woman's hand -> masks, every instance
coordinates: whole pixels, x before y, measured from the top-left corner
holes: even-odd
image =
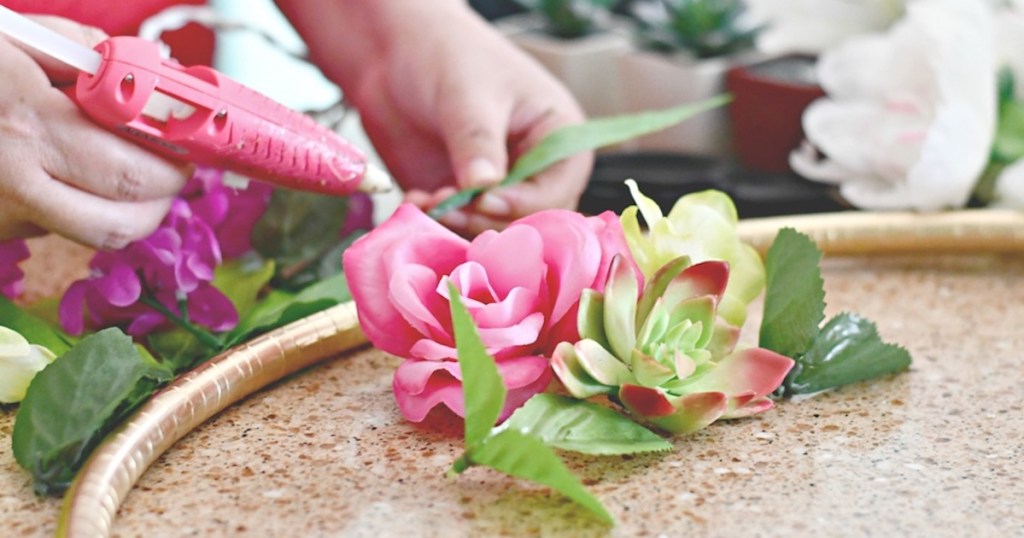
[[[77,71],[0,36],[0,109],[0,239],[29,236],[51,231],[93,247],[116,249],[147,235],[156,228],[167,211],[172,197],[184,186],[192,167],[167,161],[105,130],[91,122],[57,86],[74,82]],[[38,21],[91,48],[106,37],[100,30],[55,17],[36,17]]]
[[[329,76],[341,84],[349,101],[358,109],[367,132],[391,172],[406,191],[408,200],[427,209],[462,187],[495,185],[505,176],[510,163],[550,132],[565,125],[580,122],[585,118],[570,94],[550,75],[491,28],[460,0],[390,0],[386,2],[337,2],[329,4],[307,0],[280,1],[283,8],[309,42],[315,59]],[[489,228],[500,228],[516,218],[547,208],[575,208],[589,175],[594,157],[589,154],[572,158],[519,185],[489,191],[472,206],[448,215],[442,222],[460,232],[473,234]]]

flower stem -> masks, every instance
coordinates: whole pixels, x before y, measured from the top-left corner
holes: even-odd
[[[190,333],[201,343],[212,350],[219,352],[223,350],[224,346],[223,342],[211,333],[189,322],[187,318],[179,315],[175,313],[154,298],[145,295],[140,298],[140,302],[152,308],[183,329]]]

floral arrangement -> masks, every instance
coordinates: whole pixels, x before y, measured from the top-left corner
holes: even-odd
[[[9,301],[0,301],[0,393],[6,403],[21,401],[12,441],[16,461],[34,476],[37,492],[57,493],[65,489],[92,448],[160,386],[209,357],[266,330],[351,298],[355,301],[362,330],[377,348],[405,359],[394,374],[393,388],[399,412],[416,423],[435,413],[451,413],[464,419],[466,450],[450,469],[456,475],[473,466],[486,466],[547,485],[562,492],[610,523],[615,519],[562,464],[554,449],[602,455],[671,450],[663,435],[691,433],[724,419],[736,419],[770,410],[778,397],[815,392],[908,368],[911,359],[904,349],[882,342],[870,321],[845,313],[824,324],[824,294],[818,267],[820,254],[809,239],[791,230],[781,233],[764,261],[736,236],[737,212],[728,196],[712,191],[683,196],[667,214],[628,181],[635,204],[622,213],[587,216],[567,210],[545,210],[469,240],[453,234],[411,204],[402,206],[385,222],[354,241],[348,231],[366,226],[358,203],[239,184],[216,171],[202,170],[191,180],[156,233],[120,251],[97,253],[90,263],[92,275],[71,285],[56,308],[19,308]],[[615,143],[677,122],[720,101],[568,127],[543,141],[514,165],[505,184],[521,180],[577,150]],[[757,345],[739,343],[751,302],[763,293],[765,309]],[[14,241],[0,252],[14,260],[25,259],[24,245]],[[474,193],[463,191],[434,211],[464,204]],[[0,285],[15,292],[21,275],[12,271]]]

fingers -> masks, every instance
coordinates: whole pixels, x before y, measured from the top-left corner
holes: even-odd
[[[50,143],[43,147],[42,166],[51,176],[79,189],[113,201],[143,201],[160,199],[172,196],[181,190],[191,175],[193,168],[191,164],[169,161],[98,127],[76,111],[70,101],[59,95],[55,98],[61,101],[53,104],[46,116],[54,115],[45,123]]]
[[[59,17],[36,15],[29,18],[81,44],[89,49],[93,48],[108,37],[102,30],[91,26],[83,25],[67,19]],[[24,45],[17,45],[36,61],[54,83],[62,83],[73,82],[77,78],[79,71],[63,63]]]
[[[575,156],[556,164],[529,180],[512,186],[488,190],[477,202],[475,208],[480,214],[495,219],[510,220],[549,208],[575,209],[591,172],[593,164],[593,155],[588,153]]]
[[[30,178],[19,191],[20,204],[26,220],[46,229],[88,246],[104,249],[120,249],[132,242],[146,237],[156,229],[169,209],[172,201],[172,197],[136,202],[115,202],[86,193],[40,172],[37,177]]]
[[[476,102],[471,99],[449,99],[452,108],[444,113],[445,121],[442,125],[442,132],[454,173],[457,185],[462,188],[494,185],[505,176],[508,164],[508,154],[506,144],[509,112],[492,103]]]

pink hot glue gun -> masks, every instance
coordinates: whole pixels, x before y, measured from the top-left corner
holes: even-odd
[[[162,59],[158,45],[136,37],[111,37],[91,50],[0,5],[0,32],[80,70],[73,96],[82,110],[98,123],[168,157],[220,168],[289,188],[343,196],[357,191],[384,191],[392,185],[386,173],[367,162],[364,154],[344,139],[309,118],[266,97],[205,66],[184,67],[171,60]]]

